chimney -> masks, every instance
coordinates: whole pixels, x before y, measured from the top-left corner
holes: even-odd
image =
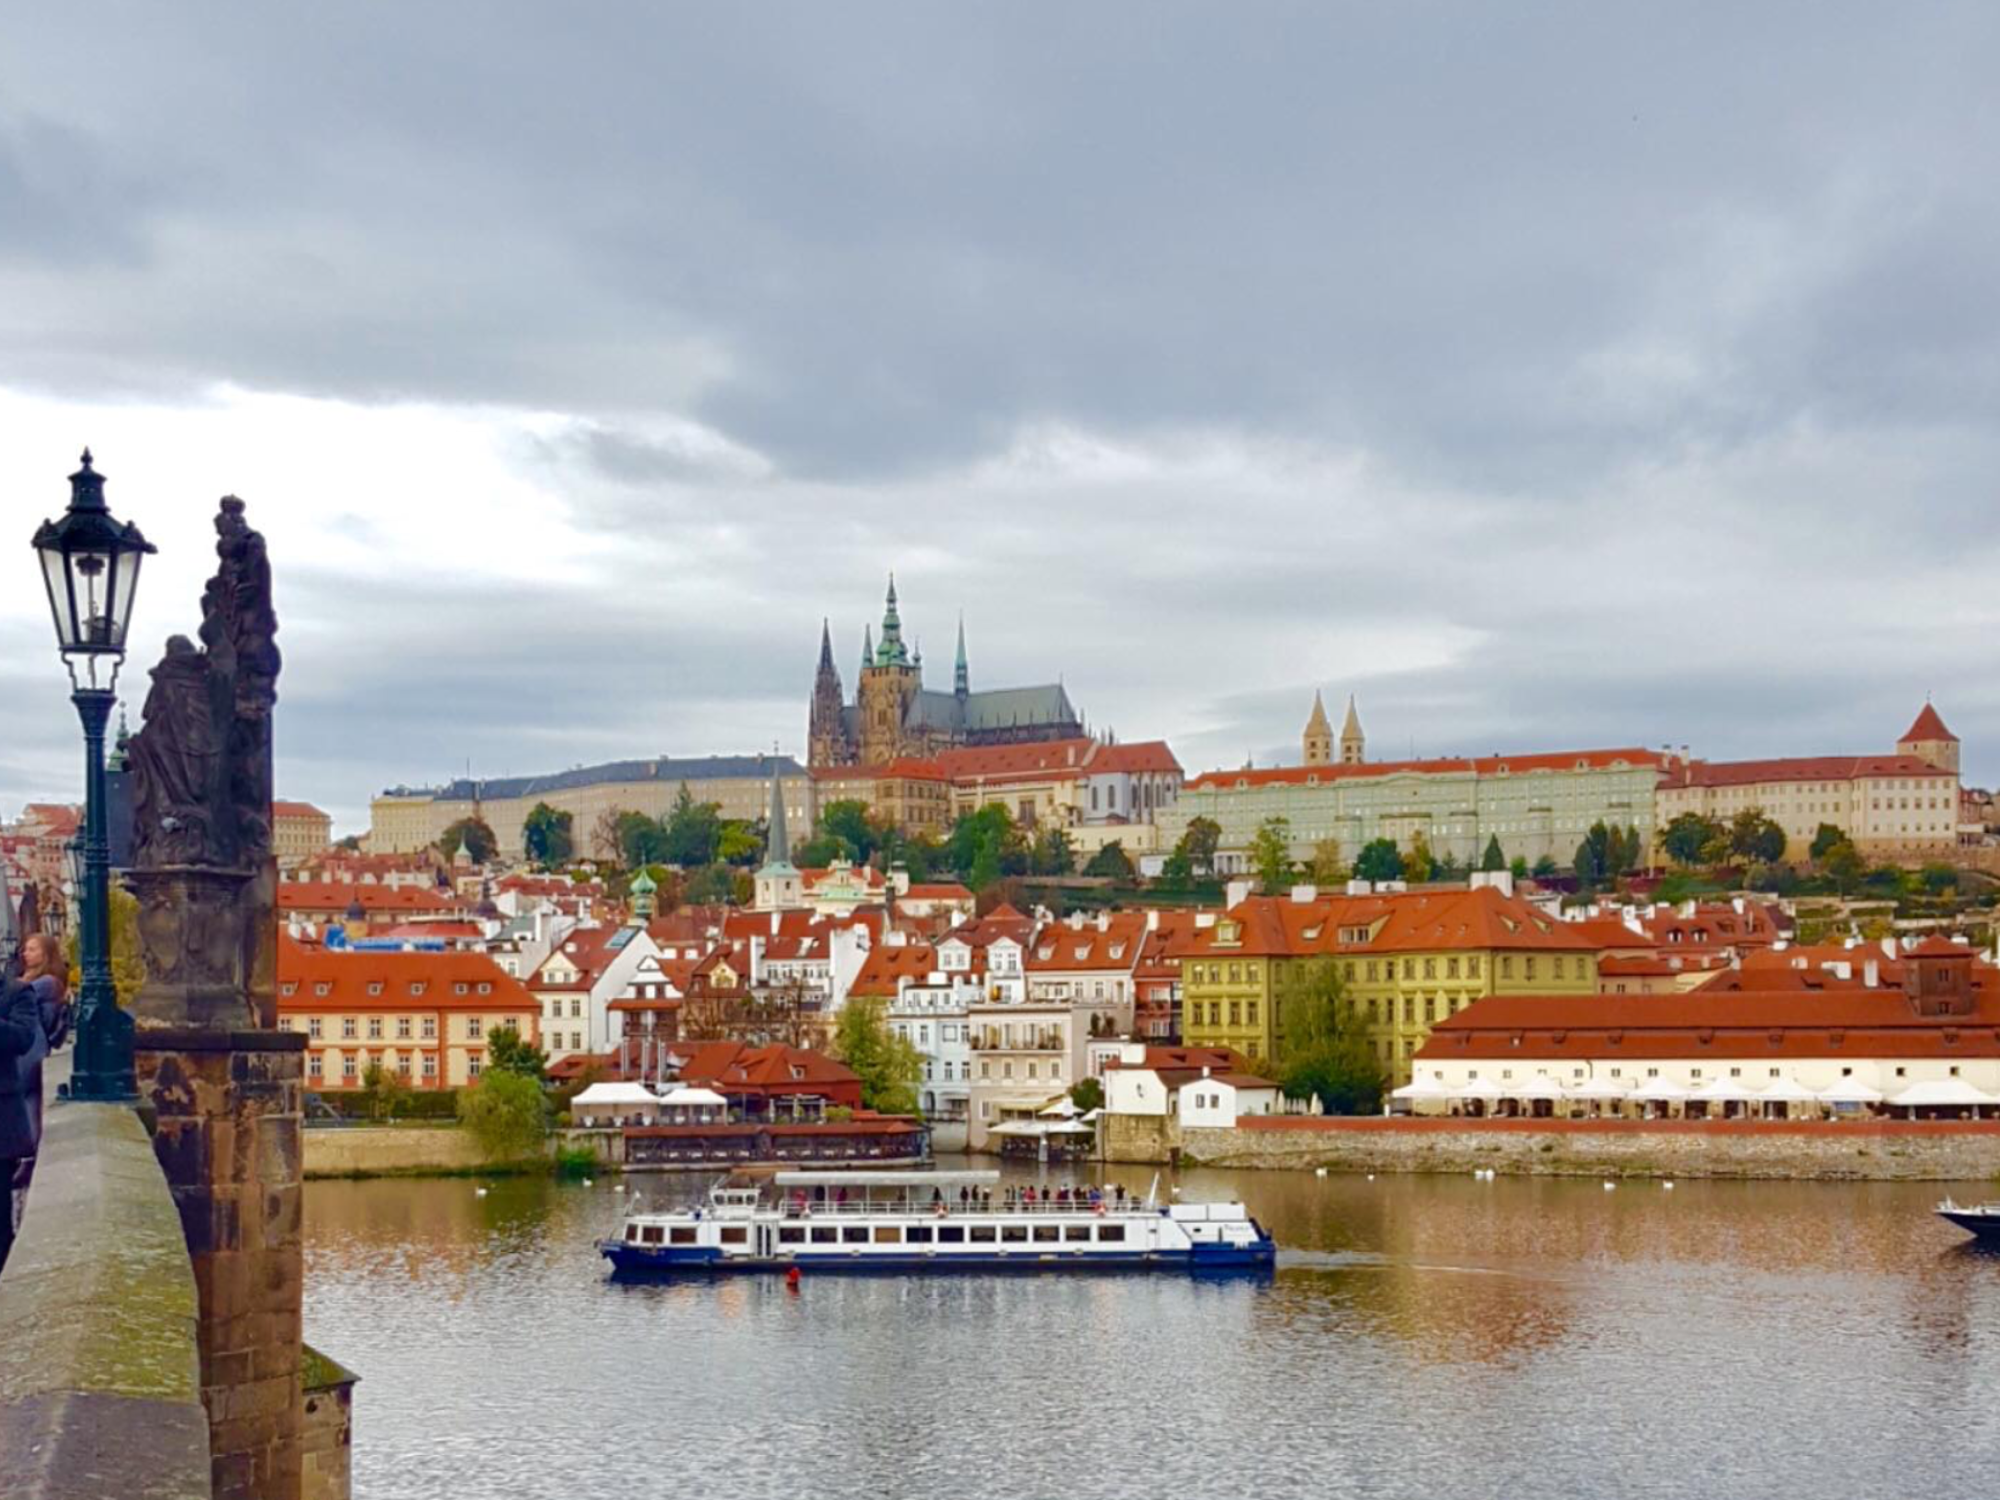
[[[1151,932],[1158,931],[1160,912],[1158,907],[1146,909],[1146,931]]]
[[[1290,899],[1295,904],[1309,904],[1317,899],[1317,887],[1312,884],[1295,884],[1290,891]]]
[[[1863,967],[1863,984],[1865,988],[1872,989],[1880,987],[1880,967],[1878,959],[1870,958],[1865,963]]]
[[[1373,893],[1374,885],[1367,879],[1351,879],[1346,883],[1345,894],[1351,897],[1367,896]]]
[[[1216,925],[1217,913],[1210,911],[1199,911],[1195,914],[1194,925],[1197,930],[1211,929]]]
[[[1228,882],[1225,889],[1225,906],[1233,909],[1249,897],[1253,884],[1250,880],[1239,878]]]

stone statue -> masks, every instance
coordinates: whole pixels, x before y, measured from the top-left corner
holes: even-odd
[[[231,496],[222,501],[216,522],[219,568],[204,592],[200,648],[181,635],[169,639],[165,658],[154,668],[142,726],[129,745],[128,760],[133,780],[135,869],[187,866],[255,871],[270,853],[271,715],[280,663],[265,541],[243,521],[243,502]]]
[[[148,978],[135,1007],[143,1024],[275,1025],[275,870],[271,848],[272,716],[279,667],[269,563],[263,538],[246,524],[240,499],[225,497],[216,517],[218,567],[203,593],[199,644],[175,635],[154,670],[140,729],[126,748],[133,800],[133,855],[127,879],[139,901],[138,932]]]

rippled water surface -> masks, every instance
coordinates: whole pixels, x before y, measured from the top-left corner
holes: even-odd
[[[609,1283],[590,1241],[613,1230],[627,1198],[613,1184],[454,1180],[312,1183],[307,1194],[308,1337],[357,1370],[356,1497],[977,1497],[1602,1496],[1980,1495],[2000,1486],[2000,1258],[1974,1252],[1926,1211],[1941,1193],[1934,1185],[1625,1184],[1610,1192],[1594,1181],[1184,1173],[1187,1196],[1241,1196],[1286,1249],[1270,1281],[1207,1283],[1176,1275],[808,1279],[796,1294],[772,1277],[642,1286]],[[693,1189],[684,1179],[634,1176],[625,1183],[656,1204]],[[1152,1172],[1112,1168],[1105,1178],[1144,1192]]]

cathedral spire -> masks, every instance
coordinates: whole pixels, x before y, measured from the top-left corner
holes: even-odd
[[[880,666],[900,666],[908,664],[908,655],[901,636],[901,624],[897,606],[897,598],[893,574],[890,574],[882,625],[881,642],[875,653],[876,664]]]
[[[825,673],[833,670],[833,661],[830,634],[830,622],[823,617],[822,640],[818,671]]]
[[[872,633],[872,625],[864,623],[864,640],[861,663],[864,672],[874,664],[874,649]]]
[[[969,669],[966,651],[963,615],[962,609],[959,615],[957,630],[957,642],[954,672],[954,694],[962,699],[969,694]]]

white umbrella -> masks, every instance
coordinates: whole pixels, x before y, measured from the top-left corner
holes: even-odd
[[[1815,1103],[1824,1102],[1821,1095],[1805,1087],[1791,1077],[1783,1077],[1762,1089],[1758,1096],[1762,1101],[1781,1103]]]
[[[1897,1107],[1964,1107],[1991,1106],[2000,1102],[1993,1096],[1971,1086],[1959,1078],[1918,1082],[1889,1097],[1887,1103]]]
[[[1079,1117],[1080,1121],[1084,1123],[1093,1123],[1104,1115],[1105,1111],[1101,1106],[1088,1111]]]
[[[1537,1074],[1534,1078],[1523,1082],[1510,1083],[1503,1086],[1503,1097],[1538,1100],[1545,1099],[1559,1100],[1567,1097],[1567,1090],[1560,1081],[1550,1078],[1545,1074]]]
[[[1474,1078],[1465,1083],[1447,1091],[1447,1097],[1460,1100],[1489,1100],[1499,1097],[1501,1091],[1499,1085],[1493,1081]]]
[[[1846,1078],[1820,1092],[1818,1096],[1822,1101],[1832,1104],[1874,1104],[1883,1102],[1884,1096],[1881,1091],[1856,1079]]]
[[[1045,1118],[1072,1118],[1079,1113],[1077,1106],[1068,1096],[1063,1096],[1040,1110],[1039,1115]]]
[[[1689,1093],[1684,1087],[1667,1078],[1653,1078],[1646,1081],[1629,1096],[1636,1102],[1677,1102],[1689,1098]]]

